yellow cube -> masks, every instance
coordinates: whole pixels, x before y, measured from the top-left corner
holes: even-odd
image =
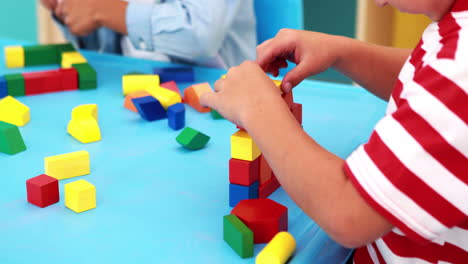
[[[122,76],[122,84],[123,94],[126,95],[133,92],[142,91],[152,87],[159,87],[160,83],[160,80],[159,75],[126,75]]]
[[[6,122],[18,126],[23,126],[27,124],[30,120],[30,108],[20,102],[11,96],[8,96],[0,100],[0,121]]]
[[[231,158],[238,159],[248,161],[252,161],[256,159],[256,158],[260,156],[261,152],[258,147],[248,133],[242,130],[239,130],[231,136]]]
[[[61,55],[61,64],[62,68],[71,68],[73,63],[74,64],[87,63],[87,61],[85,57],[78,52],[74,51],[70,51],[72,52],[63,52]]]
[[[24,48],[21,46],[7,46],[9,47],[5,47],[4,51],[5,57],[6,67],[9,68],[21,68],[25,66],[25,57]]]
[[[76,139],[82,143],[88,143],[95,142],[101,140],[101,135],[100,128],[98,124],[95,119],[73,119],[69,121],[67,128],[67,132]]]
[[[256,264],[282,264],[286,263],[291,256],[295,250],[296,246],[296,242],[294,238],[290,233],[286,232],[278,232],[273,238],[257,256],[256,259]]]
[[[75,107],[72,111],[72,120],[80,120],[93,119],[98,122],[98,108],[97,104],[84,104],[86,105],[82,105]]]
[[[65,205],[76,213],[80,213],[91,209],[96,208],[96,190],[94,185],[90,183],[85,180],[79,180],[69,183],[65,184]]]
[[[179,103],[182,101],[180,95],[175,92],[165,88],[159,87],[150,87],[145,90],[149,93],[160,102],[163,107],[167,110],[168,107],[174,104]]]
[[[60,180],[85,175],[90,173],[90,159],[88,151],[77,151],[79,152],[74,152],[60,155],[52,156],[44,158],[45,170],[45,174]]]

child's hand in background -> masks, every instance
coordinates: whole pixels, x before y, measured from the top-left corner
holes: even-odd
[[[55,8],[56,9],[58,2],[58,0],[41,0],[42,5],[49,10],[49,11],[54,12]]]

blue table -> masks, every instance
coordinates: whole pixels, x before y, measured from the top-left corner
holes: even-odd
[[[236,131],[235,126],[225,120],[213,120],[209,114],[201,114],[188,107],[186,124],[211,136],[211,140],[203,150],[193,152],[182,149],[174,140],[178,133],[169,128],[166,120],[148,123],[123,107],[123,97],[121,91],[121,75],[130,71],[151,72],[152,67],[166,64],[87,52],[82,52],[98,72],[98,89],[91,91],[73,91],[17,98],[31,108],[31,122],[20,129],[28,150],[13,156],[0,154],[0,264],[25,263],[101,263],[254,263],[254,258],[241,260],[222,239],[222,217],[230,212],[228,204],[228,161],[230,157],[230,135]],[[295,101],[304,104],[304,129],[321,144],[341,157],[346,157],[361,143],[366,141],[374,125],[384,113],[385,103],[357,87],[319,82],[306,81],[295,89]],[[26,202],[25,180],[44,173],[43,157],[80,150],[88,150],[91,157],[91,175],[60,181],[61,202],[42,209]],[[270,197],[289,208],[289,230],[298,241],[297,253],[290,263],[342,263],[350,252],[336,244],[311,220],[298,208],[283,190],[279,189]],[[102,132],[102,141],[89,144],[81,144],[65,132],[73,106],[96,102],[99,107],[99,121]],[[97,208],[78,215],[64,206],[63,184],[83,178],[95,185],[97,190]],[[195,68],[196,82],[214,82],[224,71],[205,68]],[[0,56],[0,74],[42,70],[58,67],[31,67],[24,69],[5,69],[3,51]],[[19,44],[13,41],[0,40],[0,46]],[[260,251],[263,245],[255,245],[255,254]]]

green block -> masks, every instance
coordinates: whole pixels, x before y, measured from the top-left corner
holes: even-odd
[[[202,148],[206,145],[210,138],[210,137],[196,130],[189,127],[185,127],[183,131],[177,136],[176,141],[186,148],[192,150],[197,150]]]
[[[216,111],[217,110],[212,109],[211,111],[211,115],[213,119],[223,119],[225,118]]]
[[[123,75],[147,75],[149,74],[137,71],[133,71],[129,72]]]
[[[26,147],[22,137],[19,130],[17,126],[4,122],[0,121],[0,152],[8,154],[13,155],[26,150]]]
[[[56,47],[50,45],[37,45],[33,46],[24,46],[25,58],[25,66],[47,65],[54,64],[59,64],[61,59],[57,56],[57,52]]]
[[[235,252],[242,258],[248,258],[253,256],[254,252],[254,244],[253,233],[237,216],[233,215],[227,215],[223,217],[223,237],[224,241],[228,243]]]
[[[25,87],[24,78],[22,74],[8,74],[3,77],[6,79],[7,83],[8,91],[8,95],[13,96],[24,96],[25,94]]]
[[[78,73],[79,77],[79,89],[82,90],[94,89],[97,88],[97,73],[92,66],[87,63],[82,63],[80,64],[73,64],[72,67],[76,69]]]
[[[54,47],[56,51],[56,54],[59,64],[61,63],[61,56],[63,52],[77,51],[71,43],[65,43],[63,44],[55,44],[49,45]]]

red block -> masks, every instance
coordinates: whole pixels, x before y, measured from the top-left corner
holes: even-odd
[[[59,72],[61,76],[61,89],[64,91],[78,90],[78,73],[76,69],[74,68],[70,68],[66,69],[60,69]]]
[[[42,208],[46,207],[59,201],[59,193],[58,180],[54,178],[44,174],[35,177],[30,179],[26,181],[27,194],[27,198],[28,202]]]
[[[261,185],[260,184],[258,196],[260,198],[266,198],[270,195],[276,190],[280,187],[280,184],[276,177],[272,174],[271,179],[267,182]]]
[[[251,229],[254,234],[254,243],[268,243],[279,231],[288,231],[288,208],[270,199],[250,199],[240,201],[233,209],[230,213],[235,215],[246,225]]]
[[[302,125],[302,104],[294,103],[291,109],[291,111],[295,117],[298,122]]]
[[[260,158],[258,158],[253,161],[247,161],[236,159],[231,158],[229,161],[229,179],[230,183],[239,185],[248,186],[252,185],[256,181],[258,181],[259,175],[259,168]]]
[[[267,162],[263,155],[262,155],[258,158],[260,158],[259,167],[259,185],[261,186],[265,183],[269,181],[271,178],[272,172],[271,168]]]
[[[293,92],[291,91],[287,93],[283,93],[282,96],[285,102],[287,103],[288,107],[289,108],[291,109],[294,103],[293,96]]]
[[[25,95],[33,95],[45,93],[56,92],[61,91],[61,75],[59,71],[52,71],[34,72],[26,73],[22,73],[25,81]]]
[[[168,89],[175,92],[181,96],[181,98],[183,97],[175,81],[168,81],[170,82],[166,82],[159,85],[162,87]]]

